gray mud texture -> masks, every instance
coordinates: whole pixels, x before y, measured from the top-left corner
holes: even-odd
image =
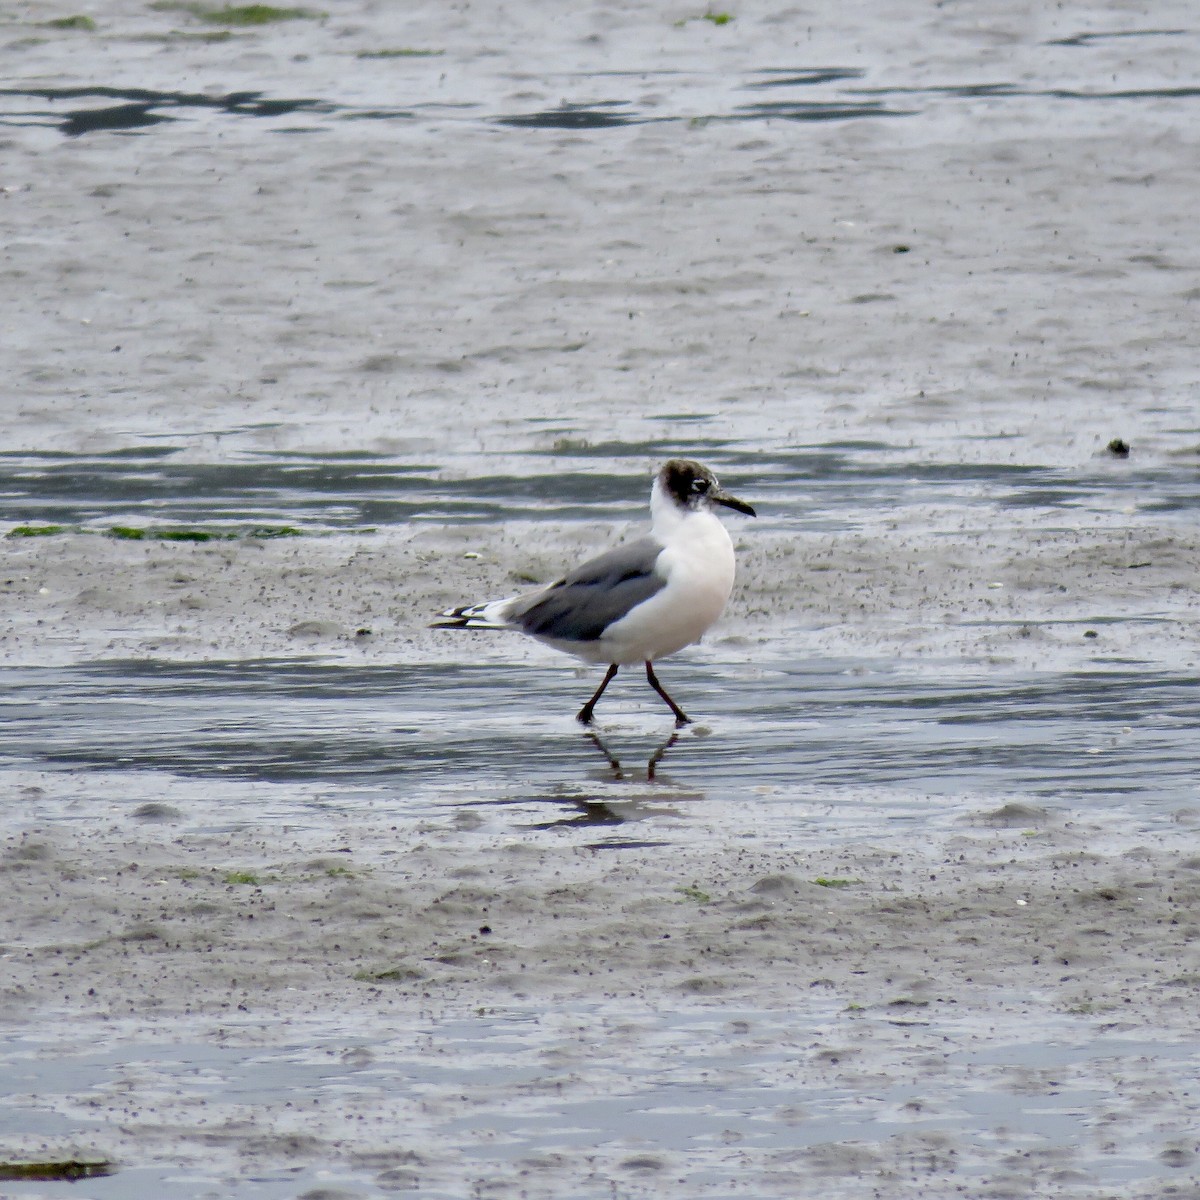
[[[1200,628],[1197,592],[1200,21],[1193,3],[783,5],[338,3],[290,12],[114,1],[83,8],[21,4],[0,9],[0,352],[5,382],[0,463],[0,1197],[439,1198],[1191,1198],[1200,1197],[1200,762],[1195,735]],[[655,464],[674,453],[708,460],[761,517],[731,518],[740,582],[723,622],[661,675],[703,719],[678,740],[642,683],[619,677],[593,747],[570,719],[597,680],[542,647],[428,629],[440,608],[519,590],[638,528]],[[105,1162],[112,1173],[79,1181],[3,1179],[12,1163]]]

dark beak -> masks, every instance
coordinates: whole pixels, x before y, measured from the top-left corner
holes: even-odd
[[[709,500],[752,517],[756,517],[756,510],[750,505],[719,488],[709,492]]]

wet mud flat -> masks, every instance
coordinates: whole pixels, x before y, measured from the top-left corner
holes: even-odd
[[[4,668],[5,918],[0,1146],[11,1159],[109,1161],[115,1174],[76,1183],[7,1183],[11,1195],[349,1196],[382,1194],[793,1195],[818,1181],[833,1196],[882,1187],[909,1194],[1161,1195],[1195,1172],[1194,1019],[1200,890],[1191,673],[1095,665],[1074,674],[956,661],[920,671],[864,656],[748,663],[733,619],[728,641],[673,667],[673,682],[715,713],[681,735],[638,693],[617,695],[592,740],[570,718],[583,680],[554,661],[403,665],[349,661],[356,643],[294,659],[169,662],[160,658]]]
[[[352,1196],[392,1190],[451,1196],[465,1189],[602,1192],[785,1195],[817,1178],[835,1196],[892,1184],[947,1196],[964,1187],[1153,1195],[1194,1169],[1195,1100],[1186,1085],[1200,1054],[1192,1015],[1200,873],[1192,824],[1128,837],[1099,824],[1016,805],[965,815],[944,832],[849,843],[796,836],[795,804],[760,829],[676,785],[625,800],[655,844],[597,843],[595,827],[527,819],[547,806],[455,807],[419,822],[382,816],[379,799],[341,806],[317,795],[307,818],[189,831],[187,795],[212,797],[214,785],[176,789],[177,815],[146,805],[97,825],[46,821],[5,846],[7,911],[20,915],[21,953],[7,957],[4,1146],[27,1155],[103,1154],[123,1168],[110,1181],[90,1180],[87,1194],[312,1195],[332,1181]],[[261,789],[244,783],[222,789],[245,806],[262,803]],[[14,1194],[60,1194],[32,1185],[9,1185]]]
[[[472,8],[342,5],[243,22],[229,10],[119,3],[96,13],[0,13],[5,440],[0,450],[0,1176],[0,1194],[24,1197],[647,1196],[1192,1196],[1200,1186],[1197,1069],[1197,462],[1194,197],[1197,34],[1188,4],[1159,5],[1152,21],[1114,5],[960,10],[897,4],[870,15],[615,6],[559,12],[523,3],[486,22]],[[426,613],[542,580],[642,521],[651,468],[677,452],[703,458],[763,515],[737,528],[740,590],[715,635],[661,672],[698,724],[675,739],[653,696],[620,676],[589,740],[570,718],[597,681],[537,647],[430,633]]]

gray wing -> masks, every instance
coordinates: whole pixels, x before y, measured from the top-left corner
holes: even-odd
[[[624,616],[636,605],[650,598],[665,586],[666,579],[655,573],[655,565],[662,546],[655,538],[648,536],[615,548],[583,564],[563,579],[521,601],[509,614],[509,620],[529,635],[565,641],[585,642],[598,640],[607,627]]]

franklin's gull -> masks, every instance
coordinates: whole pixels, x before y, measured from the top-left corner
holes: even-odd
[[[735,564],[732,541],[714,509],[720,505],[755,517],[755,508],[724,491],[711,471],[693,460],[671,459],[658,471],[651,492],[651,533],[593,558],[552,584],[522,595],[447,610],[434,628],[514,629],[589,662],[610,664],[602,683],[576,716],[584,725],[591,724],[596,704],[621,666],[644,662],[648,682],[675,714],[677,728],[691,720],[667,693],[654,673],[654,662],[697,641],[721,614],[733,587]]]

